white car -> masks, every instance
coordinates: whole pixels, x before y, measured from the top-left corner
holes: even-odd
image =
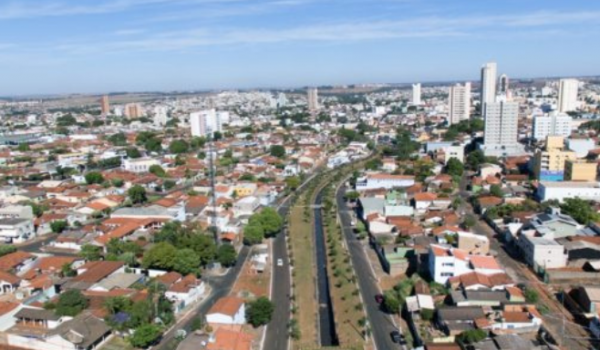
[[[283,266],[283,261],[282,259],[278,259],[277,262],[277,266],[279,266],[279,267]]]

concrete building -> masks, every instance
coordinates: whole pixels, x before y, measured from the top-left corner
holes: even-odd
[[[499,89],[498,93],[501,95],[506,96],[508,99],[509,95],[509,79],[507,75],[506,74],[502,74],[499,79]]]
[[[582,161],[574,160],[567,160],[565,164],[564,177],[565,181],[595,181],[597,177],[597,173],[598,165],[597,163]]]
[[[124,111],[124,115],[128,118],[139,118],[143,116],[144,114],[143,110],[140,104],[135,103],[131,103],[126,105],[125,106]]]
[[[471,86],[469,82],[468,82],[463,85],[458,84],[450,88],[449,95],[449,113],[448,124],[454,124],[458,123],[461,121],[469,119],[470,115]]]
[[[421,105],[421,84],[419,83],[412,85],[412,104],[415,106],[417,106]]]
[[[457,233],[458,241],[457,245],[458,249],[464,250],[470,254],[485,255],[489,253],[490,242],[487,236],[480,235],[469,232],[461,232],[463,231]]]
[[[5,219],[0,219],[0,239],[4,240],[5,243],[21,243],[29,239],[33,238],[35,234],[34,230],[33,219],[13,218],[7,218]]]
[[[481,105],[483,110],[485,104],[491,103],[495,102],[496,94],[497,67],[497,65],[495,62],[491,62],[485,64],[481,69],[481,95],[480,99]]]
[[[101,114],[105,116],[110,114],[110,108],[109,97],[106,95],[101,98]]]
[[[518,102],[509,102],[501,101],[488,103],[484,107],[485,126],[484,135],[484,141],[483,150],[486,155],[497,156],[502,156],[515,155],[522,151],[522,147],[518,142],[518,118],[519,106]]]
[[[518,242],[519,247],[523,255],[525,262],[534,268],[535,271],[556,268],[561,268],[567,266],[568,256],[565,250],[565,248],[554,240],[538,237],[530,237],[526,235],[522,235]]]
[[[160,165],[160,163],[157,159],[149,158],[139,158],[135,159],[124,159],[122,163],[122,169],[128,171],[135,173],[144,173],[148,172],[150,167],[154,165]]]
[[[589,182],[582,182],[570,181],[558,182],[540,181],[537,191],[537,196],[539,201],[558,200],[559,202],[563,202],[565,198],[571,198],[578,197],[582,199],[600,201],[600,185],[597,181]]]
[[[318,93],[318,89],[316,88],[309,88],[307,91],[307,100],[308,108],[311,113],[316,112],[319,108]]]
[[[538,141],[544,139],[548,136],[561,136],[566,137],[570,136],[572,129],[572,118],[565,114],[552,113],[551,115],[541,116],[535,116],[533,119],[533,138]]]
[[[535,155],[534,162],[534,176],[541,181],[562,181],[564,178],[565,165],[568,160],[577,160],[576,153],[572,151],[553,148],[546,150],[538,150]]]
[[[558,112],[565,113],[569,111],[573,111],[577,109],[578,105],[577,98],[578,100],[578,95],[579,81],[575,79],[561,79],[559,85],[559,87]]]
[[[582,139],[578,139],[568,138],[565,143],[568,149],[574,151],[578,158],[583,158],[587,156],[590,150],[596,149],[596,144],[594,140],[590,138]]]
[[[190,121],[192,136],[198,136],[196,137],[206,136],[218,131],[218,132],[222,132],[223,128],[223,124],[229,123],[230,119],[229,112],[219,111],[214,110],[216,109],[210,109],[202,111],[193,113],[190,114]]]
[[[245,304],[243,299],[229,296],[219,299],[206,314],[206,320],[208,324],[227,325],[242,325],[246,323],[245,310]]]
[[[167,107],[163,106],[156,106],[154,109],[154,125],[157,126],[165,126],[168,121],[168,111]]]
[[[398,188],[404,188],[409,187],[415,184],[414,176],[395,175],[383,174],[370,174],[365,177],[358,179],[356,185],[356,191],[383,188],[387,189]]]

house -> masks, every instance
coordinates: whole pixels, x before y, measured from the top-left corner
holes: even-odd
[[[540,237],[532,237],[525,235],[521,235],[517,243],[518,246],[523,255],[523,258],[527,264],[533,267],[536,271],[555,268],[561,268],[567,266],[568,259],[568,255],[564,247],[554,240]]]
[[[21,278],[7,272],[1,271],[0,272],[0,294],[10,294],[14,292],[20,285],[21,281]]]
[[[404,188],[409,187],[415,184],[414,176],[397,175],[381,174],[369,174],[365,177],[357,179],[356,188],[357,191],[362,191],[372,189],[383,188],[387,189],[398,188]]]
[[[32,267],[34,263],[37,258],[35,255],[25,252],[21,251],[17,251],[0,257],[0,271],[9,272],[17,274],[17,275],[27,270]]]
[[[245,307],[245,303],[243,299],[230,296],[219,299],[210,309],[206,315],[206,319],[207,323],[212,324],[237,325],[241,325],[246,323]]]
[[[124,207],[116,210],[111,214],[111,218],[143,219],[161,219],[183,221],[186,219],[185,206],[182,204],[167,208],[159,205],[152,205],[145,207]]]
[[[458,276],[449,278],[447,282],[452,289],[460,288],[464,290],[478,290],[482,289],[497,290],[502,290],[507,287],[514,286],[514,283],[510,277],[504,272],[500,273],[492,274],[487,275],[479,272],[474,271]]]
[[[21,243],[35,236],[33,221],[32,219],[20,218],[5,218],[0,220],[0,239],[3,239],[5,243]]]
[[[581,286],[574,289],[570,294],[577,302],[586,313],[596,315],[600,314],[600,287],[585,286]]]
[[[450,248],[435,244],[431,244],[429,248],[429,271],[434,281],[441,284],[446,284],[449,278],[469,273],[475,271],[487,275],[491,275],[504,272],[493,256],[469,255],[466,251],[454,248]]]
[[[523,231],[535,230],[536,235],[550,240],[574,236],[576,236],[578,233],[584,226],[580,224],[570,216],[565,214],[562,214],[558,208],[550,208],[547,212],[536,215],[531,218],[527,226],[523,228]]]
[[[436,320],[438,327],[449,335],[457,335],[463,332],[463,331],[475,329],[475,321],[487,317],[482,307],[472,307],[441,307],[437,309]]]
[[[73,278],[63,285],[63,289],[73,289],[86,290],[113,274],[125,273],[125,264],[120,261],[92,261],[80,266],[77,270],[78,275]]]
[[[192,274],[178,280],[169,287],[165,293],[165,296],[174,303],[176,312],[182,311],[186,307],[202,298],[206,290],[206,287],[205,283],[194,275]]]
[[[160,165],[160,163],[157,159],[149,158],[139,158],[135,159],[124,159],[121,166],[123,170],[137,174],[141,173],[145,173],[149,172],[150,167],[154,165]]]
[[[235,217],[245,216],[249,216],[253,214],[260,206],[260,202],[258,198],[254,196],[247,196],[236,201],[233,205],[233,211]]]
[[[457,248],[466,251],[470,254],[475,255],[485,255],[489,253],[490,242],[488,236],[478,235],[473,233],[461,231],[457,233]]]
[[[524,333],[537,332],[542,324],[543,323],[541,315],[534,306],[512,305],[505,305],[503,310],[498,317],[495,318],[490,328],[495,332],[512,333]]]
[[[52,311],[32,308],[23,308],[14,315],[17,320],[16,325],[6,331],[6,338],[7,344],[21,349],[44,350],[92,350],[100,347],[110,335],[110,329],[103,320],[85,312],[73,318],[57,316]]]

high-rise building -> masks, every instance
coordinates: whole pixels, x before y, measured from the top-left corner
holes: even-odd
[[[480,99],[481,103],[482,111],[484,111],[484,107],[486,103],[491,103],[495,102],[496,92],[497,66],[495,62],[491,62],[485,64],[481,69],[481,95]]]
[[[211,134],[215,132],[221,132],[223,129],[223,124],[227,124],[229,121],[229,112],[221,112],[214,109],[211,109],[193,113],[190,114],[190,121],[192,136],[205,136]]]
[[[416,106],[421,105],[421,84],[419,83],[412,85],[412,104]]]
[[[507,75],[506,74],[502,74],[499,79],[499,94],[504,95],[508,97],[509,93],[509,79]]]
[[[307,91],[308,108],[310,112],[316,112],[319,108],[318,96],[318,92],[317,88],[309,88]]]
[[[551,115],[537,116],[533,117],[533,138],[538,141],[544,139],[548,136],[561,136],[566,137],[570,136],[572,129],[572,118],[565,114],[552,113]]]
[[[132,103],[125,105],[124,114],[127,118],[139,118],[143,116],[143,111],[141,105],[140,105],[136,103]]]
[[[169,118],[168,114],[168,110],[167,107],[163,106],[156,106],[154,109],[154,124],[157,126],[163,126],[167,123]]]
[[[558,111],[562,113],[573,111],[577,109],[577,103],[578,95],[579,81],[575,79],[561,79],[559,86],[559,92]]]
[[[106,115],[110,114],[110,108],[109,97],[106,95],[101,98],[101,111],[102,115],[106,116]]]
[[[487,103],[484,116],[485,120],[484,142],[485,146],[492,146],[509,147],[518,144],[518,118],[519,106],[518,102],[511,102],[502,101]]]
[[[471,84],[468,82],[463,85],[458,84],[450,88],[449,97],[449,113],[448,124],[454,124],[459,123],[460,121],[469,119],[470,115]]]

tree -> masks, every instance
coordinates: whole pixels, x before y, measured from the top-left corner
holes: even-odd
[[[126,154],[128,158],[133,158],[131,159],[139,158],[142,156],[141,153],[138,148],[134,147],[128,147],[126,150]]]
[[[108,137],[108,141],[114,145],[115,146],[126,146],[127,144],[127,139],[125,134],[121,132],[120,133],[114,134]]]
[[[538,302],[539,300],[539,296],[538,292],[534,289],[529,288],[525,288],[524,293],[525,299],[527,303],[534,304]]]
[[[142,264],[143,268],[153,268],[169,270],[173,270],[175,262],[173,258],[177,255],[178,251],[174,246],[166,242],[162,242],[155,245],[146,252],[143,257]]]
[[[481,150],[477,150],[473,152],[472,152],[467,155],[467,158],[466,162],[468,166],[471,170],[476,171],[478,170],[480,165],[486,161],[486,159],[484,154]]]
[[[217,251],[217,260],[222,266],[229,267],[235,265],[237,258],[237,253],[232,245],[226,244],[222,244]]]
[[[456,176],[458,177],[462,176],[464,171],[464,167],[461,161],[455,158],[452,158],[447,162],[446,167],[446,173],[452,176]]]
[[[393,290],[389,290],[385,292],[384,291],[383,300],[383,306],[387,313],[398,313],[401,306],[402,305],[396,294]]]
[[[166,189],[164,190],[169,190],[176,186],[176,182],[172,180],[165,180],[163,184],[163,187]]]
[[[467,215],[464,220],[463,222],[463,226],[467,229],[469,229],[473,227],[476,223],[476,219],[471,215]]]
[[[63,220],[59,220],[51,222],[50,226],[53,233],[61,233],[69,226],[67,222]]]
[[[360,199],[360,193],[356,191],[350,191],[345,194],[346,199],[350,201],[356,201],[359,197]]]
[[[183,275],[193,274],[197,274],[200,264],[200,259],[197,253],[191,249],[188,248],[184,249],[178,250],[173,258],[173,270]]]
[[[144,324],[135,329],[134,334],[128,339],[131,345],[137,348],[146,348],[148,347],[158,340],[161,335],[161,330],[159,326],[152,324]]]
[[[265,236],[269,237],[274,235],[278,233],[281,229],[283,225],[283,218],[279,215],[275,209],[268,207],[250,217],[249,223],[256,223],[262,226]]]
[[[365,163],[365,169],[370,170],[378,170],[383,164],[383,162],[379,159],[371,159]]]
[[[301,185],[301,181],[299,177],[295,176],[290,176],[285,179],[286,185],[290,190],[296,190]]]
[[[471,329],[473,330],[469,330],[463,331],[463,332],[456,336],[456,340],[460,343],[465,344],[472,344],[477,343],[487,338],[487,333],[485,330],[479,329]]]
[[[124,181],[123,180],[119,178],[116,178],[111,180],[111,184],[115,187],[119,188],[123,186],[124,185]]]
[[[92,184],[100,184],[104,182],[104,178],[102,174],[98,172],[90,172],[85,175],[85,177],[86,183],[91,185]]]
[[[286,154],[286,151],[284,146],[280,145],[272,145],[270,148],[270,155],[274,157],[280,158],[284,158]]]
[[[130,199],[134,204],[138,204],[145,203],[147,200],[146,190],[141,186],[140,185],[136,185],[132,187],[127,192]]]
[[[500,186],[498,185],[494,185],[490,186],[490,194],[496,197],[503,198],[504,195]]]
[[[173,140],[169,146],[169,151],[174,154],[180,154],[185,153],[189,151],[189,145],[186,141],[182,140]]]
[[[162,141],[159,139],[154,137],[145,141],[144,144],[146,151],[151,152],[155,152],[157,153],[162,151]]]
[[[73,317],[77,315],[87,307],[89,303],[87,299],[82,294],[79,290],[74,289],[72,290],[68,290],[60,294],[56,307],[55,311],[57,315],[62,316],[71,316]]]
[[[84,244],[86,245],[83,245],[80,251],[79,256],[80,256],[87,261],[96,261],[100,260],[102,256],[100,247],[88,244]]]
[[[246,310],[246,318],[248,322],[256,328],[269,323],[271,319],[274,309],[274,305],[267,297],[261,297],[252,302],[248,303]]]
[[[21,143],[17,148],[17,150],[21,152],[25,152],[30,151],[30,147],[29,144],[25,143]]]
[[[259,224],[253,224],[255,225],[248,224],[244,229],[244,243],[248,245],[253,245],[262,243],[262,242],[264,238],[264,231],[263,227]]]
[[[0,245],[0,257],[8,254],[13,253],[17,251],[17,249],[15,246],[11,245]]]
[[[66,263],[62,265],[61,269],[61,273],[63,277],[73,277],[77,275],[77,273],[72,267],[70,263]]]
[[[214,141],[218,141],[222,139],[223,138],[223,134],[221,132],[217,131],[215,131],[212,136]]]
[[[151,166],[150,166],[148,171],[153,174],[161,178],[166,177],[166,172],[160,165],[156,164],[155,164]]]
[[[579,223],[585,225],[586,225],[592,222],[600,221],[600,214],[596,213],[595,211],[588,201],[578,198],[566,198],[560,208],[562,212],[569,215]]]

